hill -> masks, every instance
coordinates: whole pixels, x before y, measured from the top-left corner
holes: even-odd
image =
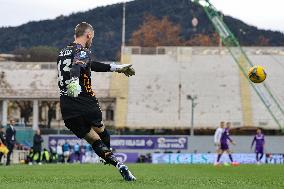
[[[10,27],[0,28],[0,51],[5,53],[10,52],[18,48],[24,47],[29,48],[35,46],[50,46],[58,48],[62,48],[68,43],[73,40],[73,30],[77,23],[84,21],[88,22],[95,27],[96,33],[92,49],[99,60],[115,60],[120,49],[121,41],[122,5],[121,3],[108,6],[95,8],[86,12],[75,13],[68,16],[60,16],[52,20],[45,20],[36,22],[32,22],[16,27]],[[195,34],[212,34],[214,30],[202,8],[186,0],[137,0],[126,3],[126,41],[129,41],[132,33],[142,24],[144,15],[148,13],[159,18],[168,16],[169,20],[181,26],[181,37],[186,40],[191,38]],[[265,45],[280,46],[284,45],[284,33],[267,30],[261,30],[256,27],[248,25],[241,21],[225,15],[223,20],[227,23],[242,45],[249,46],[259,45],[261,40],[265,39]],[[191,21],[193,17],[198,18],[199,22],[196,32],[192,27]]]

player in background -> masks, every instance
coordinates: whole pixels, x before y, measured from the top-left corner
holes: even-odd
[[[74,133],[78,138],[85,139],[92,147],[96,154],[104,160],[106,164],[112,165],[118,169],[124,180],[129,181],[137,180],[128,169],[129,168],[117,159],[110,149],[110,136],[102,121],[102,113],[98,101],[92,88],[91,79],[91,71],[100,72],[115,72],[122,73],[129,77],[130,76],[135,75],[135,70],[128,64],[118,65],[113,63],[111,64],[106,64],[92,60],[92,54],[90,50],[95,33],[95,31],[91,25],[85,22],[83,22],[78,24],[75,28],[74,36],[75,40],[60,51],[57,61],[58,75],[58,86],[60,90],[60,104],[62,116],[66,127]]]
[[[234,162],[233,159],[231,152],[229,149],[229,145],[228,142],[229,142],[234,145],[235,145],[235,143],[230,137],[229,131],[231,126],[231,122],[227,122],[220,139],[220,151],[222,151],[218,154],[217,158],[217,162],[216,165],[218,165],[220,164],[220,160],[223,153],[226,152],[228,155],[232,165],[239,165],[239,163],[238,162]]]
[[[214,136],[214,143],[216,147],[216,154],[218,154],[218,155],[222,153],[221,149],[220,148],[220,144],[221,146],[220,142],[222,134],[224,129],[225,123],[226,122],[222,121],[221,120],[220,125],[216,130]],[[215,165],[219,164],[217,162],[217,158],[214,164]]]
[[[264,150],[265,140],[264,134],[262,134],[262,132],[260,128],[258,128],[256,132],[256,134],[253,139],[251,146],[252,149],[255,142],[255,146],[256,160],[257,164],[260,164],[262,158],[264,154]]]
[[[63,149],[61,144],[57,144],[56,148],[56,152],[58,156],[58,162],[63,163],[64,161]]]
[[[71,151],[69,143],[67,141],[63,144],[62,149],[63,151],[64,163],[70,162],[70,155]]]
[[[80,162],[81,151],[80,146],[77,142],[73,147],[74,151],[74,157],[75,155],[74,162],[78,162],[76,163]]]

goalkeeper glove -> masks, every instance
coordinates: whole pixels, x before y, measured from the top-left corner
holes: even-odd
[[[110,70],[114,72],[123,73],[128,77],[135,75],[135,71],[131,66],[133,65],[129,64],[124,64],[120,65],[113,63],[109,65],[111,66]]]
[[[78,96],[81,92],[81,87],[79,83],[79,78],[72,78],[70,82],[67,86],[67,95],[73,97],[78,97]]]

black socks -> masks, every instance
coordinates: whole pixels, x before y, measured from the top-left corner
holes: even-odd
[[[110,149],[110,136],[107,130],[105,128],[104,131],[100,133],[98,133],[98,134],[105,145]]]
[[[108,147],[104,144],[102,140],[96,140],[92,145],[92,147],[97,155],[106,161],[107,164],[110,164],[116,167],[119,163],[119,162]]]

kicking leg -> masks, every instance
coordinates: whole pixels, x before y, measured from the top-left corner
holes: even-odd
[[[96,127],[92,127],[94,131],[98,134],[100,138],[106,146],[110,149],[110,135],[108,131],[106,129],[104,125],[103,125]]]
[[[136,180],[136,179],[128,169],[129,168],[122,163],[118,161],[111,151],[103,142],[97,133],[92,129],[90,131],[84,138],[88,143],[92,145],[92,147],[97,155],[106,161],[107,164],[110,164],[114,166],[119,169],[119,171],[124,179],[127,181],[132,181]]]
[[[132,175],[127,166],[117,160],[117,159],[107,145],[110,145],[109,140],[106,136],[106,134],[102,135],[103,137],[103,141],[100,137],[99,133],[103,133],[104,129],[103,125],[97,119],[93,120],[94,118],[99,117],[101,116],[100,111],[99,111],[98,115],[91,114],[89,115],[85,115],[83,118],[82,116],[64,120],[66,127],[70,129],[78,138],[84,138],[92,147],[97,155],[103,159],[108,164],[110,164],[118,168],[118,169],[124,180],[129,181],[133,181],[137,179]],[[94,127],[95,127],[99,128],[98,129],[98,134],[94,129]],[[78,126],[81,125],[81,127]]]

